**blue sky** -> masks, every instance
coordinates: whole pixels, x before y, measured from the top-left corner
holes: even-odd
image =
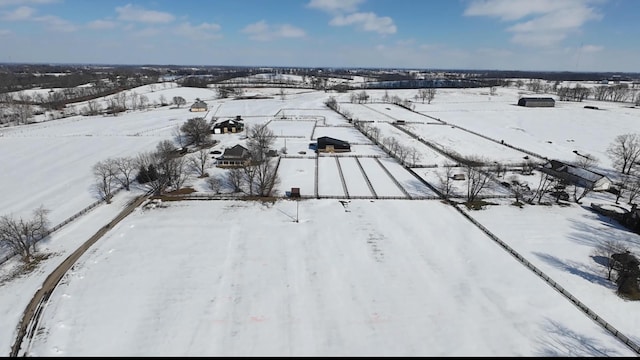
[[[640,1],[636,0],[178,0],[0,0],[0,62],[131,64],[221,65],[326,67],[388,67],[401,68],[640,72]]]

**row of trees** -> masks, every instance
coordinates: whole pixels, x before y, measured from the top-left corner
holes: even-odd
[[[517,80],[514,84],[519,88],[523,87],[532,92],[539,93],[556,93],[561,101],[581,101],[591,98],[598,101],[627,102],[628,101],[633,102],[636,106],[640,106],[640,91],[631,87],[626,83],[610,85],[602,85],[591,87],[587,87],[577,84],[573,87],[569,86],[560,86],[560,81],[550,82],[544,82],[539,79],[530,79],[529,81]],[[506,80],[503,84],[509,86],[512,82]]]
[[[394,137],[383,137],[379,128],[369,123],[359,121],[355,121],[354,126],[361,132],[375,143],[384,147],[389,153],[392,156],[399,160],[403,165],[412,166],[416,166],[421,159],[421,153],[414,147],[404,145]]]

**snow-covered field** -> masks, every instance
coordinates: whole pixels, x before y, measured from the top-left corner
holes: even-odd
[[[439,167],[411,169],[421,178],[435,187],[449,159],[389,124],[396,120],[408,121],[402,127],[459,154],[492,156],[499,161],[516,161],[521,152],[451,126],[434,124],[436,119],[550,158],[574,160],[573,150],[598,156],[601,171],[613,171],[605,150],[617,135],[637,131],[640,110],[624,104],[598,103],[599,111],[584,109],[585,103],[556,102],[556,108],[534,109],[515,106],[520,90],[501,88],[492,96],[487,89],[439,89],[431,104],[414,101],[415,113],[391,104],[350,104],[348,94],[289,89],[283,101],[277,87],[247,90],[273,98],[254,100],[216,99],[214,90],[157,86],[135,89],[153,101],[183,95],[188,104],[180,108],[162,107],[110,116],[75,117],[4,129],[0,141],[3,175],[0,179],[0,215],[28,216],[40,204],[51,210],[49,216],[53,226],[98,200],[91,167],[98,161],[153,150],[160,140],[174,140],[177,127],[194,116],[224,119],[241,115],[246,124],[267,124],[276,136],[274,148],[302,158],[281,158],[277,197],[298,186],[303,196],[315,196],[316,155],[307,145],[322,135],[353,142],[351,153],[318,156],[318,195],[345,197],[341,199],[278,200],[272,203],[237,201],[173,201],[165,208],[136,211],[107,234],[77,264],[56,289],[43,312],[36,337],[23,352],[32,356],[113,356],[170,355],[237,356],[243,355],[306,356],[320,355],[479,356],[637,356],[519,262],[450,206],[434,200],[410,200],[436,197],[432,190],[323,103],[334,95],[342,108],[373,121],[382,133],[418,150],[421,164]],[[633,252],[640,250],[640,237],[576,204],[569,206],[510,206],[511,198],[469,214],[637,344],[640,322],[632,310],[636,303],[622,301],[590,255],[597,244],[612,237],[626,243]],[[117,194],[112,205],[103,204],[58,230],[38,246],[40,251],[53,254],[29,274],[0,282],[0,314],[6,331],[0,332],[0,353],[9,354],[24,307],[52,269],[112,218],[140,189]],[[246,142],[245,133],[213,135],[217,151]],[[187,108],[198,97],[209,105],[209,113],[193,114]],[[14,257],[0,266],[0,280],[16,269],[19,260]],[[205,180],[193,177],[185,183],[200,192],[208,192]],[[608,194],[592,193],[582,203],[614,201]],[[417,90],[388,90],[389,94],[412,100]],[[536,171],[531,177],[514,174],[534,188],[539,178]],[[407,200],[374,199],[358,162],[377,196],[402,198]],[[207,170],[212,176],[226,173],[212,163]],[[455,181],[456,194],[465,194],[465,181]],[[380,99],[386,91],[368,90],[372,99]],[[487,195],[508,194],[497,184]],[[348,194],[372,199],[346,199],[340,169]]]

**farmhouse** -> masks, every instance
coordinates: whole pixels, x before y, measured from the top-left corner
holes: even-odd
[[[211,132],[215,134],[235,133],[243,131],[244,127],[244,123],[237,120],[239,117],[235,119],[230,119],[219,122],[214,124]]]
[[[530,107],[555,107],[555,100],[550,97],[523,97],[519,99],[518,104],[519,106]]]
[[[190,107],[190,111],[193,112],[204,112],[208,110],[208,106],[207,105],[204,101],[197,99],[195,103]]]
[[[225,149],[221,157],[217,158],[216,166],[221,167],[243,167],[249,164],[251,160],[251,156],[249,150],[241,145],[238,144],[230,148]]]
[[[337,139],[325,136],[317,139],[317,152],[350,152],[350,143]]]
[[[598,173],[556,160],[551,160],[540,167],[539,170],[552,176],[563,180],[571,184],[586,187],[590,187],[595,191],[602,191],[607,190],[612,186],[612,181],[604,175]]]

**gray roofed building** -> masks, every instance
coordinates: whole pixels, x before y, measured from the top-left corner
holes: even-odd
[[[590,187],[595,191],[602,191],[607,190],[612,186],[612,181],[604,175],[598,173],[556,160],[550,160],[539,168],[539,170],[550,175],[568,182],[568,183],[586,187]]]
[[[238,144],[230,148],[225,149],[222,155],[217,160],[216,165],[219,167],[241,167],[245,166],[249,164],[251,160],[251,155],[248,149]]]
[[[555,100],[550,97],[523,97],[518,100],[518,105],[526,107],[555,107]]]

